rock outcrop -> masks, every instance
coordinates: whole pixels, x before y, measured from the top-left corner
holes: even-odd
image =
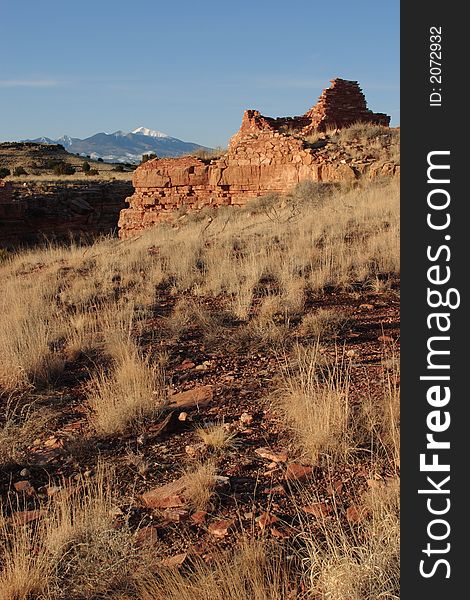
[[[315,132],[322,132],[331,128],[342,128],[357,122],[388,126],[391,117],[380,113],[374,113],[367,109],[366,102],[357,82],[334,79],[330,88],[323,92],[317,104],[304,115],[297,117],[269,118],[254,110],[245,110],[240,130],[232,137],[227,153],[217,159],[205,160],[190,156],[173,159],[154,159],[143,164],[134,173],[133,182],[136,192],[128,199],[129,207],[121,212],[119,223],[121,238],[129,237],[160,222],[172,219],[177,208],[199,209],[207,205],[244,205],[249,199],[271,192],[285,193],[302,180],[325,181],[331,182],[353,180],[365,171],[365,167],[348,163],[341,153],[325,150],[325,141],[310,142],[305,138]]]
[[[93,182],[31,182],[19,183],[0,180],[0,247],[12,247],[34,243],[46,237],[50,239],[63,239],[71,236],[92,236],[111,233],[116,230],[120,212],[125,206],[125,199],[133,190],[131,183],[127,181]]]

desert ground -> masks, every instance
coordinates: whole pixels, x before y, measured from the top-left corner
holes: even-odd
[[[279,600],[390,600],[399,598],[399,281],[399,180],[396,176],[337,183],[302,182],[288,194],[269,194],[239,207],[204,208],[125,240],[105,236],[92,242],[52,243],[1,253],[0,346],[0,498],[0,599]]]

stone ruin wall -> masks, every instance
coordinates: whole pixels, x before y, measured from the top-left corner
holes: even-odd
[[[367,110],[365,99],[357,83],[337,79],[332,81],[332,86],[323,92],[317,104],[303,116],[279,118],[266,117],[254,110],[245,111],[240,130],[231,140],[227,153],[218,159],[207,161],[190,156],[171,159],[154,159],[143,164],[134,173],[133,182],[135,189],[134,194],[128,199],[129,207],[121,212],[119,223],[119,236],[125,238],[130,237],[160,222],[172,220],[176,210],[182,207],[186,210],[199,209],[205,206],[242,205],[252,198],[271,192],[286,193],[301,181],[306,180],[331,182],[353,180],[360,174],[358,170],[324,152],[287,133],[306,135],[315,131],[324,131],[331,127],[344,127],[359,121],[388,126],[391,117]]]
[[[33,244],[45,238],[65,239],[72,235],[92,236],[116,232],[120,211],[125,207],[125,200],[134,189],[129,181],[97,182],[28,182],[20,183],[0,180],[0,247],[12,248],[21,245]]]

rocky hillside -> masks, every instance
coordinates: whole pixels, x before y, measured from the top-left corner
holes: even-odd
[[[67,175],[84,176],[101,178],[122,177],[122,173],[129,173],[126,177],[130,178],[133,170],[132,166],[115,165],[82,157],[69,152],[61,144],[50,144],[31,142],[0,142],[0,171],[7,169],[10,174],[2,174],[3,178],[10,179],[14,177],[15,169],[22,169],[17,177],[21,177],[21,181],[28,179],[54,177],[58,175],[62,178]],[[68,175],[65,169],[58,169],[59,165],[72,167]],[[85,172],[83,166],[85,162],[90,166],[89,172]]]

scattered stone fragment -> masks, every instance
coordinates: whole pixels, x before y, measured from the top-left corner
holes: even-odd
[[[204,386],[200,386],[184,392],[174,394],[169,397],[169,401],[168,408],[183,408],[187,410],[207,406],[213,400],[213,387],[209,384]]]
[[[135,536],[136,542],[138,545],[142,545],[146,544],[153,545],[157,543],[159,538],[158,535],[158,529],[154,526],[147,526],[138,530]]]
[[[21,470],[19,474],[20,476],[26,479],[30,477],[31,473],[30,472],[27,468],[25,468]]]
[[[222,519],[213,522],[209,525],[208,529],[209,533],[210,533],[216,537],[220,538],[224,538],[235,525],[235,519]]]
[[[363,303],[364,304],[360,304],[359,308],[361,309],[370,310],[374,309],[374,305],[373,304]]]
[[[313,471],[313,467],[309,466],[305,466],[298,463],[289,463],[286,470],[285,477],[288,480],[295,480],[300,481],[304,480],[308,478],[312,475]]]
[[[256,518],[256,521],[261,530],[264,530],[269,526],[279,521],[279,518],[274,515],[267,512],[265,512],[260,515],[260,516]]]
[[[176,366],[176,370],[187,370],[191,369],[195,367],[195,363],[189,359],[184,359],[182,363],[177,367]]]
[[[28,495],[30,495],[34,494],[34,488],[30,482],[29,480],[22,480],[15,483],[14,484],[14,489],[18,492],[24,493]]]
[[[175,481],[152,489],[142,494],[141,498],[143,502],[148,508],[157,509],[182,507],[185,503],[183,493],[186,486],[184,477],[182,477]]]
[[[355,505],[352,505],[347,508],[346,513],[346,517],[349,523],[356,523],[360,522],[364,519],[367,514],[365,507],[361,508]]]
[[[9,520],[14,525],[24,525],[43,517],[47,514],[47,511],[42,509],[32,510],[20,511],[13,513]]]
[[[207,512],[203,510],[198,510],[191,515],[191,519],[195,524],[200,525],[204,524],[206,520],[207,516]]]
[[[179,421],[183,422],[187,421],[188,417],[188,413],[186,412],[181,412],[180,414],[179,412],[178,419]]]
[[[183,521],[187,519],[189,515],[188,511],[184,509],[172,508],[168,508],[163,511],[163,516],[165,521],[178,523]]]
[[[264,490],[263,494],[270,495],[278,495],[285,496],[286,492],[284,488],[281,484],[265,490]]]
[[[310,514],[318,518],[322,518],[328,516],[332,511],[332,507],[322,502],[318,502],[310,505],[303,506],[302,508],[305,513]]]
[[[255,449],[255,453],[265,459],[271,461],[276,464],[277,463],[285,463],[288,459],[288,455],[285,453],[275,453],[267,448],[261,448]]]
[[[274,526],[270,528],[270,532],[273,537],[280,539],[285,539],[291,537],[295,533],[294,529],[291,528],[286,526],[282,527],[283,528]]]
[[[187,553],[182,553],[163,559],[161,562],[162,565],[171,568],[176,568],[180,566],[184,563],[187,558]]]
[[[205,444],[203,442],[199,442],[199,443],[188,445],[185,446],[185,451],[190,457],[195,458],[202,456],[206,452],[207,448]]]
[[[253,420],[253,416],[250,414],[246,412],[243,412],[239,419],[242,424],[247,425],[251,424]]]
[[[334,495],[336,492],[337,494],[341,493],[343,487],[343,483],[341,480],[337,480],[328,484],[326,490],[329,495]]]

